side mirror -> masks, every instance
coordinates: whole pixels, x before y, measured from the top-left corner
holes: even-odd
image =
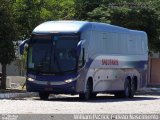
[[[22,42],[19,46],[20,54],[21,55],[23,55],[25,46],[25,43],[26,45],[29,41],[29,39],[23,41]]]

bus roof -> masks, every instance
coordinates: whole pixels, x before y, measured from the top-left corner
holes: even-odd
[[[117,26],[104,23],[93,22],[81,21],[47,21],[49,22],[45,22],[41,24],[34,29],[32,33],[34,34],[35,33],[65,33],[70,32],[75,33],[82,32],[87,30],[100,31],[114,32],[125,33],[141,34],[145,34],[145,32],[136,30],[132,30],[125,28]]]

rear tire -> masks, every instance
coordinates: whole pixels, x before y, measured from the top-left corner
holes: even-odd
[[[135,89],[135,83],[132,79],[132,81],[126,80],[125,83],[124,87],[124,91],[115,93],[115,95],[114,93],[115,97],[120,98],[133,98],[134,97]]]
[[[131,89],[130,94],[130,98],[133,98],[136,90],[136,84],[134,80],[132,80],[131,83]]]
[[[124,97],[127,98],[133,98],[134,97],[135,89],[135,83],[132,79],[131,81],[127,80],[126,81],[125,86]]]
[[[39,96],[41,100],[47,100],[49,96],[49,93],[47,92],[39,92]]]

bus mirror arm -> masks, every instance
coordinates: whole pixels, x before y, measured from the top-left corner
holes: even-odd
[[[26,45],[29,41],[29,39],[23,41],[22,42],[19,46],[20,54],[21,55],[23,55],[24,51],[25,44]]]
[[[76,53],[77,57],[79,57],[81,52],[82,41],[79,41],[76,49]]]
[[[76,50],[78,58],[80,56],[82,49],[82,45],[83,47],[86,41],[87,40],[83,39],[78,42]]]

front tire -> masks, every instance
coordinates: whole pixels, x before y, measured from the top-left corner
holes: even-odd
[[[84,93],[79,93],[79,98],[83,100],[89,100],[91,98],[92,88],[92,87],[89,81],[88,81],[86,85],[86,89]]]
[[[49,93],[47,92],[39,92],[39,96],[41,100],[47,100],[49,96]]]

